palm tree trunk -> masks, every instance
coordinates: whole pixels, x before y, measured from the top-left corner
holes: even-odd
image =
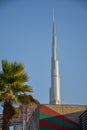
[[[5,101],[4,103],[3,116],[3,121],[2,130],[9,130],[9,126],[10,118],[10,104],[11,106],[10,101]]]

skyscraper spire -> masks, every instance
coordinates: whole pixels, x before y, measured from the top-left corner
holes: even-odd
[[[52,44],[52,55],[54,59],[57,59],[57,55],[56,44],[56,31],[54,18],[54,9],[53,12],[53,34],[52,41],[53,39]]]
[[[54,9],[53,11],[53,26],[52,41],[52,50],[51,65],[51,81],[50,96],[50,104],[60,104],[61,103],[60,96],[60,79],[59,72],[58,59],[57,54],[56,39],[56,30],[55,26],[54,13]]]

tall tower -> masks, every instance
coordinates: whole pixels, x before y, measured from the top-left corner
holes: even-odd
[[[52,41],[52,50],[51,65],[51,81],[50,96],[50,104],[60,104],[61,103],[60,96],[60,78],[59,71],[58,60],[57,53],[56,38],[56,32],[55,28],[56,30],[55,26],[54,15],[54,11],[53,13],[53,26]]]

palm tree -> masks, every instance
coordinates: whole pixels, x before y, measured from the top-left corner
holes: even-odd
[[[19,109],[18,109],[14,106],[13,105],[14,102],[19,102],[23,104],[29,104],[31,102],[37,103],[38,105],[38,101],[31,96],[32,95],[27,95],[26,92],[32,92],[33,90],[31,86],[23,84],[26,82],[27,82],[29,77],[28,77],[27,73],[25,73],[24,69],[24,65],[20,63],[13,62],[9,62],[5,60],[2,60],[2,71],[0,73],[0,101],[3,102],[3,121],[2,130],[9,130],[9,123],[12,118],[15,114],[17,114]]]

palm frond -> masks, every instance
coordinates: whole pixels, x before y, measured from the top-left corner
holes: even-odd
[[[34,98],[30,95],[22,94],[21,94],[17,96],[17,99],[19,103],[26,104],[35,103],[36,104],[40,104],[39,101]]]
[[[24,104],[30,104],[30,99],[29,101],[28,95],[24,94],[21,94],[17,96],[17,99],[19,103]]]
[[[28,95],[30,102],[34,103],[39,105],[40,104],[39,101],[34,98],[32,97],[34,96]]]
[[[31,86],[27,85],[23,85],[21,88],[22,92],[33,92],[33,90]]]

